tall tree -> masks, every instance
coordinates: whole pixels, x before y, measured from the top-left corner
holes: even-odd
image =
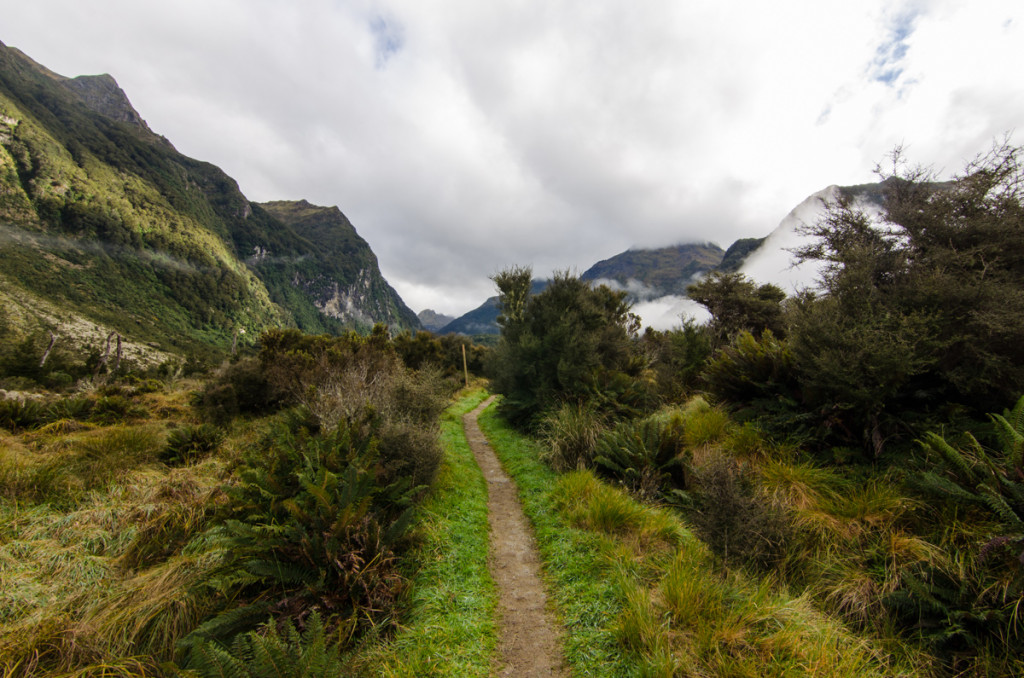
[[[833,205],[825,219],[806,229],[815,241],[797,252],[799,258],[825,261],[821,297],[797,302],[791,321],[791,345],[809,403],[846,411],[839,422],[861,432],[877,453],[886,437],[915,416],[937,411],[951,402],[979,413],[1002,408],[1024,390],[1024,182],[1020,148],[1003,143],[971,164],[950,182],[937,183],[931,171],[905,168],[899,152],[894,153],[893,171],[885,173],[886,204],[880,219],[870,217],[845,200]]]
[[[698,283],[689,286],[687,292],[689,297],[706,308],[712,315],[710,329],[717,345],[725,344],[741,332],[746,331],[758,335],[767,329],[777,336],[784,336],[782,302],[786,298],[785,291],[773,284],[758,285],[741,273],[729,273],[713,272]]]
[[[499,302],[502,312],[502,338],[495,350],[491,371],[495,390],[505,396],[503,407],[510,421],[527,426],[540,413],[562,401],[597,402],[599,406],[620,407],[640,406],[641,397],[632,386],[645,366],[634,338],[639,328],[639,321],[631,312],[625,293],[613,291],[604,285],[594,287],[569,273],[558,273],[542,293],[528,297],[522,295],[529,287],[529,269],[511,269],[494,277],[499,289]]]

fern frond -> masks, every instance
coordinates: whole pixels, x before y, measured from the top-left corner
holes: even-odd
[[[979,485],[977,489],[983,500],[993,512],[997,514],[1006,525],[1012,529],[1017,530],[1024,530],[1024,520],[1010,507],[1002,496],[990,487],[986,485]]]
[[[964,478],[968,480],[973,484],[978,482],[973,467],[964,456],[962,452],[948,443],[944,437],[933,432],[929,432],[921,443],[926,449],[931,450],[938,454]]]

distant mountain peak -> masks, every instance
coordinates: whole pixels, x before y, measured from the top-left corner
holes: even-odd
[[[420,321],[424,328],[432,332],[436,332],[455,320],[455,316],[449,316],[444,314],[438,313],[431,309],[426,309],[417,314]]]

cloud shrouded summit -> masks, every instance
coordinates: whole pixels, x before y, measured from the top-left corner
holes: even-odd
[[[320,0],[284,4],[261,0],[193,0],[165,3],[0,0],[2,40],[64,75],[111,73],[155,132],[165,135],[184,153],[220,165],[253,200],[298,199],[341,207],[378,254],[383,272],[412,307],[460,315],[494,292],[487,276],[510,264],[532,264],[538,276],[566,267],[580,270],[628,248],[712,240],[725,247],[737,237],[764,236],[804,197],[825,185],[871,182],[871,169],[898,143],[917,161],[953,170],[1019,124],[1024,114],[1024,83],[1015,71],[1024,58],[1024,11],[1017,2],[730,2],[710,3],[516,2]]]

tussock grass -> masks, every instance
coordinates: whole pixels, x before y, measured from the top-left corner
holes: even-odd
[[[624,491],[604,484],[588,472],[575,472],[558,477],[541,462],[539,446],[512,431],[490,411],[481,418],[481,425],[505,466],[519,486],[526,513],[534,523],[549,583],[566,631],[564,652],[575,674],[599,676],[907,676],[916,674],[877,646],[816,611],[809,596],[787,596],[769,579],[754,584],[746,575],[723,572],[705,545],[690,535],[678,516],[637,502]],[[807,472],[801,484],[799,470],[789,475],[778,469],[780,493],[803,492],[811,499],[825,495],[830,479]],[[698,438],[703,446],[725,440],[729,429],[711,409],[698,404],[690,406],[710,424]]]
[[[104,418],[82,421],[93,416],[90,399],[73,397],[50,405],[51,422],[16,435],[0,434],[0,675],[9,678],[28,676],[164,676],[158,664],[171,658],[175,642],[201,619],[212,591],[198,585],[208,564],[201,555],[176,556],[201,531],[208,513],[217,506],[217,488],[224,474],[224,463],[215,459],[187,469],[170,470],[158,461],[167,425],[148,416],[156,403],[187,403],[187,393],[148,393],[133,400],[111,395]],[[136,417],[132,420],[101,423],[122,405]],[[168,408],[169,422],[182,424],[183,409]]]
[[[598,441],[606,428],[604,421],[593,406],[581,403],[564,403],[555,410],[546,414],[541,423],[541,429],[546,440],[544,460],[558,471],[588,468],[592,465]]]
[[[646,548],[669,547],[681,543],[685,538],[684,531],[678,520],[665,511],[646,508],[632,499],[629,495],[602,482],[589,471],[577,471],[559,476],[551,493],[555,508],[575,526],[609,535],[616,536],[625,541]]]

